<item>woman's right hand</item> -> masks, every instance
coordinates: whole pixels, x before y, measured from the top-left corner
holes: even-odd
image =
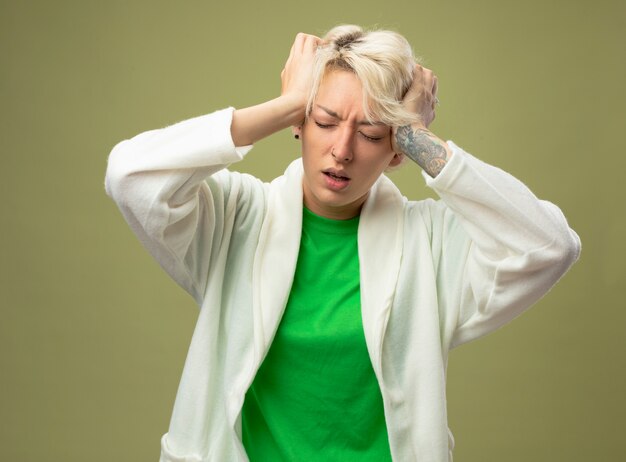
[[[300,116],[295,124],[299,124],[305,119],[305,112],[313,81],[313,74],[314,60],[317,49],[323,42],[319,37],[313,35],[302,33],[298,33],[291,48],[289,56],[281,73],[281,96],[288,99],[300,107]]]
[[[243,146],[252,144],[259,140],[290,126],[299,126],[304,122],[306,108],[313,81],[313,69],[315,54],[322,40],[314,35],[298,33],[291,48],[289,56],[281,73],[281,95],[274,99],[257,105],[235,110],[231,126],[231,135],[235,146]]]

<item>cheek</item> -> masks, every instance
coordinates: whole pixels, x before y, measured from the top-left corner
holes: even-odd
[[[389,165],[394,156],[394,153],[385,149],[380,149],[375,152],[371,153],[371,156],[368,156],[368,167],[375,175],[379,175],[383,173]]]
[[[311,166],[318,165],[324,162],[325,154],[328,151],[325,142],[317,137],[309,137],[307,138],[303,138],[301,142],[301,154],[304,164]]]
[[[322,166],[322,157],[319,153],[319,149],[315,142],[308,142],[302,141],[301,150],[301,154],[305,177],[309,179],[313,172],[319,170]]]

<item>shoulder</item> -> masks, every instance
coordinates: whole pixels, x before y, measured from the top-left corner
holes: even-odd
[[[466,233],[458,217],[452,209],[441,199],[437,200],[430,198],[417,201],[407,201],[405,205],[405,229],[408,236],[414,235],[418,229],[425,230],[431,241],[453,237],[466,239]]]
[[[246,216],[253,215],[261,218],[264,214],[267,207],[269,184],[250,174],[233,171],[227,169],[223,169],[209,177],[205,180],[208,191],[212,201],[221,203],[221,207],[226,215],[233,214],[239,216]]]
[[[430,198],[420,200],[416,201],[408,200],[405,204],[405,219],[407,220],[407,224],[411,225],[412,224],[423,223],[430,227],[434,221],[435,222],[440,221],[450,211],[442,200],[437,200]]]

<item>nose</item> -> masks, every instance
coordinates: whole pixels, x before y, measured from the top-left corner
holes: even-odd
[[[352,143],[353,139],[353,135],[352,130],[348,127],[344,127],[342,130],[338,130],[337,136],[331,149],[331,154],[336,161],[341,163],[345,163],[351,161],[353,157]]]

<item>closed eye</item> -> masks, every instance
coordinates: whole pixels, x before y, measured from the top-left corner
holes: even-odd
[[[377,142],[383,139],[385,137],[375,137],[369,136],[362,132],[359,132],[363,137],[369,141],[373,142]]]
[[[385,136],[380,136],[378,137],[374,136],[370,136],[362,132],[359,132],[360,135],[364,137],[367,141],[375,143],[381,141],[384,137]],[[315,120],[315,124],[320,128],[324,129],[328,129],[336,125],[334,124],[325,124]]]

